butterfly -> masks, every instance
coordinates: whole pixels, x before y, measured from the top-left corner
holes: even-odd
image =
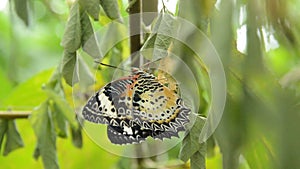
[[[90,122],[107,125],[107,134],[110,141],[115,144],[129,144],[140,143],[148,137],[163,140],[164,138],[179,137],[178,133],[185,130],[185,126],[189,121],[188,117],[190,113],[190,109],[185,106],[182,100],[174,90],[163,83],[162,81],[152,74],[140,69],[133,69],[131,75],[118,79],[107,84],[91,97],[83,108],[82,113],[84,119]]]

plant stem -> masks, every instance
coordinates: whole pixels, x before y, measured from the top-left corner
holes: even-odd
[[[130,38],[130,49],[132,65],[134,67],[139,67],[139,59],[135,59],[139,56],[135,53],[138,52],[141,47],[141,1],[139,0],[129,0],[129,2],[131,5],[129,9],[128,8],[129,14],[129,22]]]
[[[32,112],[27,110],[23,111],[19,111],[13,110],[15,111],[6,110],[8,111],[0,111],[0,119],[8,119],[23,118],[28,118],[28,117],[31,113]]]

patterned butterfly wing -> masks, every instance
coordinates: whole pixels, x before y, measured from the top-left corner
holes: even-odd
[[[167,138],[171,138],[172,135],[178,137],[178,131],[184,131],[184,125],[189,122],[188,116],[191,110],[184,106],[182,99],[172,90],[161,83],[154,75],[144,72],[143,72],[136,81],[134,88],[133,103],[135,109],[138,109],[139,113],[139,117],[143,123],[141,124],[142,129],[151,130],[152,134],[151,137],[160,139]]]
[[[112,143],[119,144],[124,144],[139,143],[147,138],[148,136],[161,139],[166,138],[170,138],[174,136],[178,137],[178,132],[184,130],[184,125],[189,122],[188,117],[190,110],[184,106],[180,98],[171,90],[159,83],[155,76],[142,71],[137,71],[131,76],[111,82],[101,89],[93,96],[88,101],[83,110],[83,117],[90,122],[99,123],[108,125],[107,131],[108,137]]]

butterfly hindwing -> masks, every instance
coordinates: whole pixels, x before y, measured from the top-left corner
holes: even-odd
[[[120,108],[121,105],[125,110],[125,106],[123,102],[120,102],[122,92],[123,94],[127,88],[127,86],[131,84],[133,82],[130,78],[126,79],[119,80],[109,83],[102,88],[92,96],[84,107],[82,113],[84,118],[89,121],[91,122],[98,123],[102,123],[102,120],[95,120],[97,119],[101,119],[109,117],[112,118],[117,118],[118,116],[116,105]],[[120,111],[121,113],[124,111]]]

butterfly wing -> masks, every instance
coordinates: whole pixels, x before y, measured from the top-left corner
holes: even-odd
[[[95,123],[108,124],[112,123],[114,122],[110,119],[115,119],[120,117],[120,114],[123,114],[125,110],[126,106],[126,102],[123,95],[126,91],[128,86],[132,84],[133,80],[129,77],[127,78],[126,78],[109,83],[102,88],[91,97],[83,108],[82,114],[85,120]],[[122,106],[124,108],[119,108]]]
[[[178,131],[184,131],[184,125],[189,122],[188,116],[190,111],[183,103],[182,99],[171,89],[165,86],[152,74],[144,73],[137,81],[135,85],[135,89],[133,97],[133,105],[137,105],[136,107],[140,113],[140,117],[143,122],[142,129],[150,129],[154,134],[150,136],[157,139],[169,138],[172,136],[178,137]]]
[[[152,130],[141,130],[141,126],[133,120],[133,114],[138,115],[138,110],[133,109],[132,102],[132,93],[135,80],[134,76],[129,76],[129,77],[117,80],[108,84],[101,89],[90,98],[87,103],[83,108],[82,114],[85,120],[95,123],[108,124],[107,131],[108,137],[112,143],[117,144],[126,144],[139,143],[152,134]]]
[[[174,91],[163,85],[152,75],[141,71],[133,75],[122,79],[117,80],[106,85],[91,97],[83,109],[83,118],[94,123],[108,124],[107,132],[108,137],[112,143],[119,144],[126,144],[139,143],[149,137],[157,138],[161,139],[165,138],[178,137],[178,132],[184,130],[184,125],[189,122],[188,117],[190,110],[184,106],[181,100]]]

